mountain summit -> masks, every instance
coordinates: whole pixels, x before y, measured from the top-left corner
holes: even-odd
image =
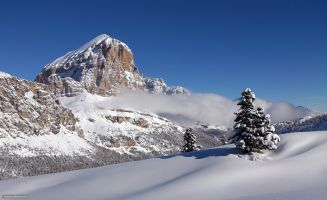
[[[144,90],[157,93],[172,94],[185,94],[189,92],[181,87],[168,87],[162,79],[144,78],[139,72],[134,62],[133,54],[130,48],[124,43],[103,33],[81,47],[73,51],[69,52],[63,56],[46,65],[43,69],[37,76],[35,81],[42,83],[48,84],[55,95],[62,96],[74,96],[86,89],[89,93],[107,96],[114,95],[119,87]]]

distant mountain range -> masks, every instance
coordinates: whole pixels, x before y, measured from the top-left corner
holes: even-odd
[[[325,114],[318,114],[320,115],[312,116],[307,116],[294,121],[283,122],[279,122],[275,124],[274,125],[276,129],[276,132],[280,134],[292,132],[299,132],[316,131],[327,130],[327,115]]]

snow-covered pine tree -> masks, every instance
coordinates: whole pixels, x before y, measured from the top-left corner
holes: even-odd
[[[234,128],[235,132],[234,141],[236,144],[236,146],[242,149],[246,152],[261,152],[261,150],[267,149],[272,150],[277,148],[276,144],[278,143],[280,139],[278,135],[274,134],[275,129],[270,123],[270,116],[264,113],[263,109],[260,107],[256,110],[254,110],[254,106],[255,94],[247,87],[242,93],[242,95],[239,99],[238,106],[239,104],[240,108],[235,114],[236,116]]]
[[[276,133],[275,135],[275,130],[274,126],[270,124],[271,120],[270,119],[270,115],[264,113],[264,109],[258,106],[256,114],[256,118],[254,122],[256,128],[254,134],[256,142],[254,148],[258,151],[265,149],[272,150],[277,149],[277,144],[280,140],[280,138]]]
[[[235,122],[234,129],[235,130],[234,143],[236,143],[236,146],[242,149],[247,152],[251,152],[254,141],[253,135],[255,126],[254,128],[253,120],[255,119],[254,106],[253,102],[255,99],[255,95],[251,90],[250,88],[246,88],[242,93],[240,98],[239,99],[238,105],[240,106],[240,109],[235,113],[236,117],[234,121]]]
[[[196,137],[193,132],[193,129],[191,128],[187,128],[189,129],[186,129],[184,136],[184,143],[183,150],[181,151],[186,152],[190,152],[198,149],[196,142]]]

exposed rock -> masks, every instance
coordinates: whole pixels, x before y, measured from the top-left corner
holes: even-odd
[[[16,136],[20,134],[36,135],[40,135],[52,133],[57,134],[60,130],[62,126],[71,131],[75,131],[77,119],[70,110],[62,106],[53,96],[46,85],[31,82],[10,76],[0,76],[0,132],[2,136],[9,134],[12,136]]]
[[[58,96],[74,96],[86,89],[89,93],[105,96],[115,95],[117,91],[120,87],[128,88],[133,90],[137,89],[144,90],[151,92],[167,94],[188,94],[187,90],[181,87],[167,87],[162,79],[158,79],[144,78],[139,72],[134,62],[134,58],[132,52],[128,46],[122,42],[112,38],[104,34],[95,38],[75,51],[71,51],[62,57],[45,66],[41,72],[37,76],[35,80],[38,82],[48,84],[52,92]]]
[[[126,122],[128,121],[129,123],[130,119],[129,117],[115,116],[105,116],[106,119],[111,121],[113,123],[121,123]]]
[[[152,93],[163,94],[171,95],[178,94],[189,94],[190,92],[186,89],[180,86],[167,86],[167,85],[163,79],[159,78],[145,78],[146,88],[146,90]]]
[[[117,123],[122,124],[120,123],[126,122],[137,126],[143,128],[148,128],[150,125],[148,121],[143,118],[136,118],[134,119],[130,117],[126,116],[114,116],[108,115],[104,117],[113,123]],[[126,112],[124,111],[117,111],[120,112]],[[130,112],[129,110],[128,112]]]
[[[149,127],[149,123],[143,118],[139,118],[135,120],[134,119],[133,124],[134,124],[142,128],[148,128]]]

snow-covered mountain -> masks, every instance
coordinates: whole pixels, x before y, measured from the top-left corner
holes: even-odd
[[[164,155],[170,152],[176,152],[180,150],[180,145],[182,142],[183,128],[164,118],[158,116],[152,113],[144,113],[139,111],[123,109],[114,109],[107,104],[110,103],[110,97],[103,97],[85,92],[73,97],[64,97],[59,100],[66,106],[70,108],[79,120],[78,124],[84,131],[84,138],[89,141],[105,148],[109,148],[120,153],[132,154],[140,152],[147,154],[155,154]]]
[[[312,116],[307,116],[294,121],[279,122],[275,124],[274,125],[278,134],[280,134],[292,132],[297,132],[316,131],[327,130],[327,114],[322,114],[318,115]]]
[[[150,78],[143,77],[134,63],[134,58],[131,49],[124,43],[107,35],[102,34],[92,40],[76,50],[69,52],[63,56],[46,65],[43,69],[37,76],[35,80],[38,82],[48,84],[53,93],[59,96],[73,96],[82,92],[85,88],[89,93],[107,96],[115,95],[120,87],[136,90],[135,89],[145,90],[151,92],[167,94],[188,94],[187,90],[179,86],[175,87],[168,87],[162,79]]]
[[[0,162],[0,179],[56,172],[89,167],[94,167],[131,160],[135,160],[152,157],[158,155],[170,155],[179,152],[183,143],[182,139],[184,128],[167,119],[153,113],[138,111],[131,108],[121,109],[113,108],[110,104],[111,100],[116,97],[107,97],[91,94],[84,90],[75,96],[57,98],[52,92],[48,85],[28,81],[0,72],[0,151],[1,155]],[[199,143],[205,147],[211,147],[221,144],[219,136],[224,133],[218,132],[209,134],[201,130],[197,133],[200,139]]]
[[[154,113],[141,111],[129,107],[123,108],[116,108],[112,105],[117,97],[105,97],[84,92],[74,97],[60,97],[60,102],[72,111],[78,119],[77,125],[84,131],[84,138],[88,141],[98,146],[112,150],[121,154],[134,155],[142,154],[149,155],[168,155],[174,153],[179,152],[183,143],[183,136],[185,128],[169,120]],[[224,134],[228,131],[217,127],[198,127],[196,135],[199,137],[199,144],[205,147],[211,147],[221,145],[224,139]]]
[[[170,155],[179,152],[183,143],[182,139],[185,128],[193,127],[198,140],[198,144],[206,148],[218,146],[226,143],[230,133],[234,118],[233,112],[237,109],[236,103],[224,97],[212,94],[191,94],[182,87],[169,87],[161,78],[146,78],[140,73],[135,65],[132,52],[127,45],[106,35],[100,35],[78,49],[70,52],[45,66],[36,79],[37,83],[24,80],[0,72],[0,153],[5,156],[0,157],[0,179],[48,173],[100,166],[131,160],[136,160],[161,155]],[[263,105],[276,121],[281,117],[287,120],[305,116],[312,111],[285,103],[274,103],[260,100]],[[281,123],[276,130],[299,131],[301,129],[289,128],[290,124]],[[325,130],[326,126],[319,125],[319,129],[315,125],[303,130]],[[296,122],[291,126],[299,126]]]
[[[12,154],[17,154],[23,156],[30,155],[34,155],[35,151],[41,151],[44,153],[56,154],[56,152],[74,153],[68,149],[72,146],[68,143],[75,141],[81,145],[73,150],[78,151],[83,148],[88,149],[88,145],[77,136],[83,132],[76,124],[78,120],[74,115],[71,110],[63,106],[56,100],[48,89],[46,85],[36,83],[17,78],[1,72],[0,75],[0,149],[6,148]],[[62,146],[58,145],[61,140]],[[43,143],[47,141],[47,144]]]
[[[100,200],[106,199],[123,200],[165,200],[169,199],[210,200],[263,200],[288,200],[292,199],[301,200],[325,200],[327,195],[326,187],[327,183],[327,162],[326,158],[327,146],[327,131],[322,132],[314,132],[287,134],[282,135],[278,150],[273,152],[267,152],[261,155],[240,155],[237,149],[232,145],[221,146],[217,148],[183,154],[175,156],[149,159],[142,161],[130,162],[109,166],[33,177],[4,181],[0,181],[0,194],[15,194],[35,200],[55,200],[59,199]]]

